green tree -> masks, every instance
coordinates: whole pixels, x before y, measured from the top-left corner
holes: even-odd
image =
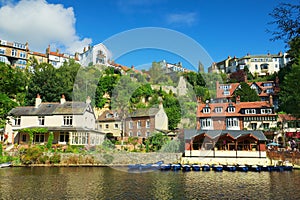
[[[251,89],[249,85],[247,83],[243,82],[242,83],[241,81],[240,86],[234,93],[234,98],[237,98],[235,97],[240,96],[240,101],[243,102],[247,102],[260,101],[260,99],[258,95],[255,90]]]
[[[9,98],[6,94],[0,93],[0,128],[4,128],[7,119],[6,119],[8,115],[8,112],[13,108],[19,105],[14,101]]]
[[[279,92],[280,104],[280,109],[284,111],[293,115],[298,118],[300,117],[300,82],[298,81],[300,76],[300,54],[297,60],[297,61],[297,62],[292,65],[292,69],[291,70],[284,78],[283,85],[282,83],[280,94]]]
[[[279,5],[274,8],[270,15],[274,20],[268,23],[271,25],[275,25],[274,29],[272,30],[266,30],[269,32],[274,36],[271,40],[282,40],[287,43],[288,42],[292,39],[300,36],[300,5],[298,4],[284,3],[280,3]]]
[[[136,150],[136,146],[138,143],[138,137],[128,137],[128,143],[132,144],[134,147],[134,152]]]
[[[147,139],[152,148],[152,150],[156,151],[160,150],[162,146],[168,142],[169,140],[168,136],[160,132],[155,133],[151,134],[149,138]]]

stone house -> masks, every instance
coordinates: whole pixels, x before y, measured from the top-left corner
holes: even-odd
[[[33,143],[38,144],[42,144],[48,142],[49,133],[52,132],[54,136],[53,143],[58,144],[83,145],[99,145],[104,141],[105,134],[96,129],[96,118],[93,109],[90,104],[90,99],[88,98],[86,102],[67,102],[63,95],[59,103],[57,102],[51,103],[43,102],[38,94],[35,102],[35,106],[16,107],[9,112],[9,120],[5,128],[5,132],[8,136],[7,142],[13,144],[25,144],[29,142],[29,134],[23,131],[26,129],[32,129],[43,128],[48,131],[41,133],[35,133],[33,139]]]
[[[158,108],[142,109],[138,109],[133,112],[132,112],[126,117],[125,124],[125,137],[134,136],[141,138],[145,138],[149,137],[151,133],[160,131],[163,132],[168,130],[168,118],[166,113],[165,112],[161,103]]]
[[[114,137],[114,138],[118,138],[121,137],[122,131],[122,120],[118,111],[108,110],[106,110],[98,117],[97,122],[98,130],[106,134],[106,135],[110,135]]]

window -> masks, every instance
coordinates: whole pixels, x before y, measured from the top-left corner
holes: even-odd
[[[0,54],[5,54],[5,49],[0,48]]]
[[[71,144],[81,145],[85,145],[88,144],[88,133],[86,132],[74,132],[72,133]]]
[[[22,142],[26,142],[27,139],[26,134],[23,134],[22,137]]]
[[[239,120],[236,118],[227,118],[226,121],[226,127],[229,128],[235,127],[239,127]]]
[[[210,108],[209,107],[205,107],[204,109],[203,107],[203,113],[210,113]]]
[[[228,112],[230,113],[234,113],[235,111],[235,107],[231,106],[228,107]]]
[[[264,87],[268,87],[273,86],[273,84],[269,82],[263,84]]]
[[[261,109],[261,114],[271,114],[272,113],[272,109]]]
[[[105,124],[105,128],[108,129],[109,129],[109,124]]]
[[[17,50],[13,49],[12,50],[11,55],[13,56],[17,56]]]
[[[256,110],[254,109],[246,109],[245,112],[245,114],[256,114]]]
[[[34,143],[41,143],[45,142],[45,134],[43,133],[35,133],[34,136]]]
[[[230,91],[226,90],[222,93],[226,96],[230,95]]]
[[[119,128],[119,124],[115,123],[114,125],[114,129],[118,129]]]
[[[20,117],[16,117],[15,120],[15,124],[16,126],[20,126],[21,124],[21,118]]]
[[[24,52],[20,52],[20,55],[18,55],[22,58],[26,58],[26,53]]]
[[[131,130],[129,133],[130,138],[131,137],[133,136],[133,132]]]
[[[255,64],[255,69],[258,70],[258,66],[259,65]]]
[[[63,118],[64,122],[63,122],[65,126],[72,126],[73,118],[72,116],[64,116]]]
[[[220,89],[227,90],[231,88],[231,85],[222,85],[221,84]]]
[[[138,138],[139,137],[141,136],[141,132],[139,130],[137,133]]]
[[[146,137],[149,137],[150,136],[150,132],[148,130],[146,133]]]
[[[129,129],[133,129],[133,122],[131,120],[129,123]]]
[[[268,94],[273,93],[273,89],[271,88],[267,89],[266,90],[267,95]]]
[[[211,128],[212,124],[212,119],[208,118],[209,119],[202,119],[201,122],[201,127],[204,128]]]
[[[222,107],[216,107],[215,110],[216,113],[222,113]]]
[[[269,123],[263,123],[263,128],[265,129],[269,129]]]
[[[141,127],[141,123],[140,119],[137,123],[137,128],[140,129]]]
[[[252,130],[256,130],[257,128],[257,123],[251,123],[251,128]]]
[[[38,117],[39,125],[45,125],[45,117],[43,115],[42,117]]]
[[[67,132],[61,132],[59,135],[59,142],[63,142],[68,143],[69,141],[69,133]]]
[[[147,120],[146,123],[146,128],[150,128],[150,120]]]

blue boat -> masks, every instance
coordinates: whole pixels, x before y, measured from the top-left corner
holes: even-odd
[[[171,164],[163,164],[161,165],[160,166],[160,170],[165,171],[172,169],[171,168]]]
[[[293,166],[284,165],[284,167],[283,165],[284,171],[292,171],[293,170]]]
[[[160,166],[165,162],[163,161],[159,161],[151,165],[151,168],[155,170],[158,169],[160,169]]]
[[[210,171],[210,165],[206,164],[201,166],[203,172],[204,171]]]
[[[141,165],[142,164],[129,164],[128,167],[129,170],[139,170]]]
[[[253,165],[249,166],[249,171],[257,172],[261,172],[262,170],[261,166],[257,165]]]
[[[231,165],[224,165],[223,168],[225,171],[235,172],[237,168],[235,167],[237,166]]]
[[[186,172],[191,171],[191,166],[187,164],[183,164],[185,165],[182,165],[182,171]]]
[[[261,171],[268,171],[269,172],[274,171],[274,166],[268,165],[267,166],[265,165],[263,166],[261,166]]]
[[[200,171],[201,167],[200,165],[196,164],[192,164],[192,170],[195,171]]]
[[[171,167],[172,170],[175,171],[181,170],[181,164],[179,163],[175,164],[172,164]]]
[[[220,172],[224,171],[223,170],[223,166],[221,165],[213,165],[212,167],[213,171]]]
[[[237,167],[237,171],[246,172],[248,172],[249,168],[245,165],[238,165]]]
[[[277,166],[279,165],[273,167],[273,171],[281,172],[284,171],[284,166]]]

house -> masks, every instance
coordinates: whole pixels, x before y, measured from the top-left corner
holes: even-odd
[[[17,107],[13,109],[9,112],[9,121],[6,125],[5,129],[5,133],[8,134],[8,143],[12,143],[25,144],[29,142],[29,134],[23,129],[34,129],[43,128],[47,132],[35,133],[33,139],[33,143],[38,144],[42,144],[48,141],[48,137],[50,132],[54,134],[54,139],[53,143],[58,144],[83,145],[100,145],[104,139],[105,134],[97,130],[96,129],[96,118],[93,110],[90,104],[90,99],[88,98],[86,102],[67,102],[64,96],[61,97],[60,103],[51,103],[45,102],[44,104],[38,94],[35,102],[35,106]]]
[[[207,100],[204,104],[201,100],[198,101],[197,114],[197,130],[269,130],[277,126],[276,120],[277,116],[274,111],[272,101],[268,102],[264,101],[259,102],[240,102],[240,98],[237,96],[236,102],[214,103],[210,103]]]
[[[29,50],[28,47],[28,43],[11,42],[4,40],[0,38],[0,62],[3,62],[7,64],[10,64],[11,66],[23,69],[25,68],[28,60],[28,54]]]
[[[141,138],[145,138],[149,137],[151,133],[159,131],[167,131],[168,129],[168,118],[163,108],[162,103],[160,103],[159,108],[139,109],[136,110],[132,112],[126,117],[125,122],[125,137],[134,136],[136,136]]]
[[[78,54],[80,64],[83,66],[96,65],[96,64],[105,65],[109,65],[109,60],[111,59],[112,55],[111,53],[104,44],[100,43],[99,44],[92,46],[84,47],[83,52]]]
[[[226,59],[222,61],[218,62],[214,62],[208,69],[208,72],[213,73],[211,72],[218,73],[225,73],[230,74],[239,70],[243,70],[247,67],[250,73],[255,76],[264,76],[276,73],[277,72],[286,65],[287,62],[289,62],[289,58],[288,58],[286,53],[279,52],[278,54],[269,54],[271,53],[256,55],[252,55],[248,54],[240,58],[236,58],[236,57],[231,58],[230,56]]]
[[[97,120],[98,128],[98,130],[106,134],[106,135],[110,135],[117,139],[121,137],[122,131],[122,120],[120,116],[120,112],[117,111],[107,110],[100,115],[99,116]]]
[[[244,130],[184,130],[185,146],[185,156],[190,156],[205,157],[209,158],[213,157],[224,158],[228,159],[231,158],[266,158],[266,143],[267,139],[262,131]]]
[[[252,82],[247,82],[251,89],[255,90],[255,91],[260,98],[261,101],[270,101],[270,98],[272,98],[273,104],[276,110],[278,108],[279,92],[279,81],[276,77],[276,81],[272,81]],[[241,87],[239,83],[228,83],[220,84],[217,80],[216,85],[216,101],[221,102],[227,101],[233,98],[236,90]]]
[[[77,62],[79,62],[78,54],[72,55],[71,55],[64,53],[60,53],[58,49],[54,52],[53,53],[50,49],[50,44],[46,50],[46,55],[48,59],[48,63],[52,64],[55,68],[59,68],[65,63],[63,62],[68,62],[71,60],[69,59],[73,59]]]
[[[295,117],[289,114],[278,114],[278,128],[279,126],[278,134],[276,134],[275,140],[280,144],[284,144],[285,141],[294,140],[299,141],[300,137],[300,119],[298,119]]]

